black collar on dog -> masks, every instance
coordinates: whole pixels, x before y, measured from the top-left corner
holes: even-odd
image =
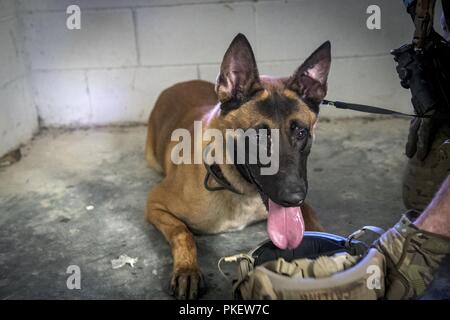
[[[214,163],[209,165],[206,160],[208,153],[212,145],[210,144],[206,146],[203,152],[203,162],[205,166],[207,172],[204,181],[204,186],[208,191],[212,191],[228,190],[232,192],[241,195],[244,194],[240,192],[234,187],[230,183],[223,174],[222,169],[221,171],[220,166]],[[218,187],[213,187],[209,186],[208,182],[211,175],[220,186]]]
[[[219,165],[215,163],[211,164],[208,164],[205,159],[210,149],[210,144],[205,149],[203,155],[203,161],[207,172],[204,181],[204,186],[208,191],[212,191],[228,190],[236,194],[243,195],[243,193],[239,191],[227,180],[222,171]],[[235,164],[235,167],[243,178],[249,183],[253,184],[254,182],[250,173],[246,165]],[[213,177],[216,182],[221,186],[218,187],[213,187],[208,184],[210,177]]]
[[[209,191],[213,191],[228,190],[234,193],[241,195],[244,195],[235,188],[229,182],[225,177],[222,172],[219,165],[215,164],[209,165],[205,163],[205,167],[207,171],[207,173],[204,180],[204,184],[205,188]],[[208,181],[211,176],[213,177],[216,182],[221,186],[218,187],[213,187],[209,186]]]

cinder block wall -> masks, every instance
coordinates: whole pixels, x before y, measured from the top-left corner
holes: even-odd
[[[0,0],[0,156],[12,150],[21,144],[27,142],[38,129],[38,119],[36,109],[32,100],[28,86],[28,71],[23,49],[23,38],[22,29],[17,14],[14,0]]]
[[[389,51],[411,40],[413,28],[400,0],[354,0],[248,1],[193,0],[18,0],[18,7],[24,27],[26,51],[31,70],[30,81],[33,88],[33,99],[44,126],[79,126],[134,122],[145,122],[156,98],[161,90],[177,82],[196,78],[215,81],[220,61],[229,43],[238,32],[245,33],[253,45],[262,74],[288,75],[317,47],[326,40],[331,40],[334,58],[330,78],[329,98],[354,101],[382,106],[402,111],[409,111],[409,93],[400,87]],[[82,9],[81,30],[69,30],[65,27],[67,15],[65,11],[70,4],[78,4]],[[381,8],[382,30],[368,30],[366,26],[366,9],[371,4],[378,4]],[[360,115],[353,112],[324,110],[323,114],[331,117]]]

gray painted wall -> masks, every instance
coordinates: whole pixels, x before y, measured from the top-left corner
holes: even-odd
[[[379,1],[355,0],[251,1],[225,1],[137,0],[133,1],[107,0],[76,1],[72,0],[31,0],[19,1],[25,27],[26,47],[30,60],[35,103],[45,126],[69,126],[131,122],[145,122],[156,98],[161,90],[179,81],[197,78],[214,81],[218,71],[218,66],[229,43],[238,32],[245,33],[253,45],[262,74],[289,75],[315,48],[328,39],[332,41],[334,61],[330,78],[329,97],[379,105],[403,111],[409,111],[409,93],[400,87],[389,51],[410,40],[412,35],[412,25],[405,13],[401,1],[385,0]],[[66,7],[77,2],[82,9],[81,30],[73,31],[65,29]],[[380,5],[382,12],[382,29],[373,31],[366,28],[367,6],[375,3]],[[323,113],[329,116],[355,116],[354,112],[332,111]]]
[[[2,49],[0,56],[0,93],[3,103],[0,121],[1,143],[0,154],[16,142],[30,136],[37,126],[36,111],[44,126],[86,126],[134,122],[145,123],[158,94],[165,88],[177,82],[192,79],[215,80],[220,62],[229,43],[238,31],[246,34],[254,48],[261,74],[278,75],[289,75],[314,49],[328,39],[332,42],[333,60],[329,83],[329,98],[378,105],[406,112],[411,111],[409,93],[400,87],[389,50],[411,41],[413,27],[400,0],[338,0],[259,1],[186,0],[17,0],[0,0],[0,42]],[[66,7],[77,3],[82,9],[81,30],[67,30],[66,25]],[[381,7],[381,30],[367,30],[366,25],[366,8],[374,3]],[[332,117],[361,116],[359,113],[324,109],[322,115]],[[16,46],[23,47],[24,54],[15,55]],[[14,121],[20,118],[20,129],[13,129]],[[15,32],[19,34],[16,40],[9,39]],[[26,88],[28,84],[32,89],[29,95]]]
[[[24,44],[22,30],[15,8],[15,4],[13,0],[0,0],[0,156],[22,144],[27,142],[38,129],[38,117],[29,88],[29,82],[27,78],[28,72],[24,55],[23,44]]]

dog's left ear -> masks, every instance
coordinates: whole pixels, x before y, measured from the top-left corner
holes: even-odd
[[[330,69],[331,61],[331,43],[328,41],[323,44],[315,51],[311,55],[296,71],[292,77],[288,81],[288,86],[291,90],[295,91],[303,98],[319,105],[327,93],[327,80]]]
[[[227,110],[237,108],[247,98],[251,96],[257,91],[261,89],[256,62],[253,51],[247,38],[242,34],[238,34],[233,40],[226,52],[224,56],[216,83],[216,90],[219,100],[222,104],[222,109]]]

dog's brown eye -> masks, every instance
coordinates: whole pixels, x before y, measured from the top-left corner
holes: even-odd
[[[294,134],[298,139],[302,139],[307,136],[308,132],[309,131],[305,128],[300,126],[301,125],[296,122],[293,122],[291,125],[291,129]]]

